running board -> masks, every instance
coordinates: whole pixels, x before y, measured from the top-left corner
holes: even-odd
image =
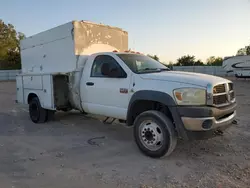
[[[117,118],[112,118],[112,119],[109,123],[108,121],[110,117],[107,117],[104,121],[103,119],[103,123],[106,124],[112,124],[116,119]]]

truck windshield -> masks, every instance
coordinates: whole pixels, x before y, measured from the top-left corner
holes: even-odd
[[[159,62],[147,56],[138,54],[117,54],[118,57],[134,72],[138,74],[148,73],[153,72],[158,72],[171,70]]]

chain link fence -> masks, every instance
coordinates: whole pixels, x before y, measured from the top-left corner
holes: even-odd
[[[176,71],[194,72],[199,73],[208,74],[217,76],[226,77],[230,77],[235,75],[232,73],[228,73],[220,66],[173,66],[173,70]]]
[[[16,79],[16,75],[22,72],[20,71],[22,70],[0,70],[0,81],[11,81]]]

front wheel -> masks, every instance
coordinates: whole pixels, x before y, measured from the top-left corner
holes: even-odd
[[[152,110],[148,111],[146,111],[140,114],[136,119],[134,125],[134,137],[137,144],[140,150],[146,155],[155,158],[159,158],[161,157],[170,155],[175,148],[177,143],[177,139],[176,132],[174,128],[174,126],[171,120],[161,112]]]

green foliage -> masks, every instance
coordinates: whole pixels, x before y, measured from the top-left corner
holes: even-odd
[[[222,66],[223,60],[221,57],[218,57],[212,56],[208,58],[206,63],[207,63],[208,66]]]
[[[236,55],[246,55],[246,48],[242,48],[238,50]]]
[[[204,65],[202,61],[200,60],[196,61],[195,56],[185,55],[187,56],[182,56],[182,57],[177,59],[177,64],[176,62],[175,66],[200,66]]]
[[[159,61],[159,57],[156,55],[152,55],[148,54],[149,57],[157,61]]]
[[[5,24],[0,18],[0,69],[12,69],[21,68],[20,49],[20,40],[26,37],[25,36],[23,33],[17,32],[12,24]]]
[[[238,50],[236,55],[250,55],[250,44],[249,46],[245,46],[245,47]]]
[[[250,45],[246,47],[246,55],[250,55]]]
[[[204,64],[201,60],[197,60],[194,65],[197,66],[203,66]]]
[[[173,66],[176,65],[171,61],[169,61],[167,65],[166,63],[165,66],[169,68],[171,70],[173,70]]]

